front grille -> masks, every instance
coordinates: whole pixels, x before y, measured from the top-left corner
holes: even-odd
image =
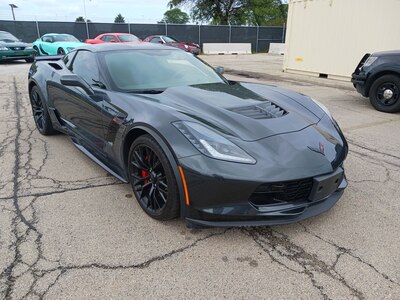
[[[313,178],[309,178],[307,179],[297,180],[281,182],[267,183],[260,185],[253,193],[248,200],[255,205],[259,206],[263,205],[274,204],[285,202],[294,202],[307,200],[311,192],[313,184]]]
[[[17,51],[23,50],[26,48],[24,47],[9,47],[10,50]]]
[[[266,101],[262,103],[263,104],[242,107],[234,108],[230,109],[231,111],[253,119],[268,119],[281,117],[287,113],[284,109],[273,103],[269,101]]]

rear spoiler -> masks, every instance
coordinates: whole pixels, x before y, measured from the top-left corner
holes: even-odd
[[[55,55],[51,56],[37,56],[35,57],[35,61],[55,61],[60,60],[65,56],[63,55]]]

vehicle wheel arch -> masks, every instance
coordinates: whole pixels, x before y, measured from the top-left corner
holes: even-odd
[[[146,124],[138,124],[131,128],[125,136],[122,148],[123,161],[127,173],[128,171],[127,167],[128,161],[129,151],[132,144],[138,137],[145,135],[150,135],[160,146],[169,160],[171,164],[176,180],[178,188],[181,211],[181,216],[186,216],[186,209],[184,189],[182,182],[180,173],[178,167],[178,161],[176,156],[173,150],[170,145],[155,128],[151,127]],[[129,178],[128,173],[126,178]]]
[[[372,75],[368,80],[367,89],[366,88],[367,93],[366,97],[369,97],[370,95],[370,91],[372,86],[377,79],[383,76],[388,75],[394,75],[400,77],[400,73],[395,71],[389,70],[384,70]]]
[[[36,82],[32,80],[33,81],[29,82],[28,89],[29,95],[31,92],[33,87],[38,85],[36,83]]]

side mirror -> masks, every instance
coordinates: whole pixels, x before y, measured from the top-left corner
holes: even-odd
[[[215,69],[216,72],[221,75],[224,74],[224,67],[220,66],[217,66]]]
[[[158,41],[159,44],[163,44],[164,42],[160,40],[161,41]]]
[[[72,75],[65,75],[61,76],[60,80],[61,84],[62,84],[66,86],[73,86],[82,88],[89,96],[95,95],[93,90],[88,83],[85,82],[82,78],[75,74],[70,74]]]
[[[111,39],[110,42],[112,43],[116,43],[116,40],[115,39]]]

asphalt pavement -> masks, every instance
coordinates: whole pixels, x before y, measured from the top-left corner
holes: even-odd
[[[345,165],[349,186],[336,206],[324,214],[293,225],[254,228],[188,229],[182,220],[161,222],[151,219],[141,210],[132,193],[131,187],[118,181],[74,147],[66,135],[46,137],[40,135],[34,125],[27,92],[27,72],[30,64],[22,63],[0,64],[0,299],[271,299],[400,299],[400,114],[385,114],[374,110],[366,99],[356,93],[350,83],[281,73],[282,57],[264,54],[236,56],[207,56],[201,57],[213,65],[225,66],[229,79],[261,82],[285,87],[311,96],[327,106],[343,130],[351,148]]]

